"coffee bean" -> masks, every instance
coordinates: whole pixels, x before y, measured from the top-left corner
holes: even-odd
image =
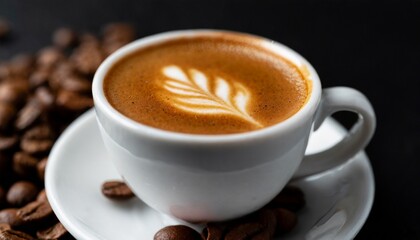
[[[52,75],[55,75],[52,77],[59,78],[57,79],[63,78],[77,74],[75,66],[73,62],[68,59],[65,60],[60,62],[59,62],[56,67],[52,70]]]
[[[53,94],[49,88],[45,87],[38,87],[35,92],[35,97],[41,104],[43,109],[50,109],[53,107],[55,100],[55,98]]]
[[[26,54],[20,54],[13,57],[10,62],[10,66],[12,71],[12,74],[16,76],[27,77],[28,77],[33,68],[34,64],[34,59],[32,55]]]
[[[43,67],[45,68],[40,68],[38,69],[34,72],[30,74],[29,81],[29,85],[33,88],[39,87],[39,86],[47,84],[51,74],[51,70],[49,68]]]
[[[92,82],[84,78],[73,75],[62,79],[62,81],[60,83],[60,87],[64,90],[66,90],[79,93],[89,93],[91,92],[91,88]]]
[[[22,177],[30,177],[34,176],[37,168],[38,160],[30,155],[24,152],[16,152],[13,157],[13,169],[15,173]]]
[[[44,180],[46,166],[48,161],[48,158],[43,158],[40,162],[39,161],[37,165],[37,169],[38,177],[42,180]]]
[[[0,223],[0,232],[3,231],[11,229],[11,226],[7,223]]]
[[[119,181],[106,181],[102,186],[102,193],[107,197],[111,199],[119,200],[123,200],[132,198],[134,195],[130,188],[123,182]]]
[[[55,46],[62,48],[68,48],[74,45],[77,41],[77,35],[72,29],[68,28],[58,28],[53,34],[52,40]]]
[[[236,226],[229,230],[225,237],[225,240],[247,240],[254,236],[263,230],[263,225],[259,223],[253,222],[249,223],[246,223],[240,224]]]
[[[287,209],[283,208],[279,208],[274,210],[274,212],[276,216],[277,223],[276,230],[278,233],[287,233],[291,231],[297,224],[297,215],[293,212]]]
[[[13,184],[8,191],[7,196],[7,201],[10,205],[18,207],[22,206],[34,200],[38,194],[38,190],[36,186],[32,183],[27,181],[20,181]]]
[[[40,202],[44,201],[48,201],[45,189],[41,190],[43,191],[40,191],[36,199],[36,201],[42,201]]]
[[[0,80],[5,79],[11,77],[12,73],[11,71],[10,64],[8,63],[0,62]]]
[[[3,39],[9,34],[11,30],[10,25],[11,24],[7,23],[9,22],[3,19],[0,19],[0,39]]]
[[[0,151],[7,151],[13,149],[17,144],[19,140],[19,137],[16,135],[4,136],[6,135],[0,135]]]
[[[16,113],[16,109],[15,108],[12,104],[8,103],[0,102],[0,129],[3,130],[7,129],[14,118]]]
[[[29,81],[28,83],[27,77],[21,76],[13,76],[8,78],[7,78],[3,81],[5,82],[9,82],[13,84],[18,88],[20,88],[20,91],[28,92],[30,88]]]
[[[37,223],[44,222],[48,220],[49,218],[53,216],[53,212],[51,208],[51,207],[47,201],[34,201],[21,208],[17,211],[17,216],[21,218],[24,224]]]
[[[7,208],[9,209],[4,209],[0,211],[0,223],[6,223],[10,225],[12,227],[20,226],[22,224],[22,220],[17,214],[18,209],[12,208]]]
[[[48,228],[44,230],[39,231],[38,230],[36,234],[39,239],[43,239],[47,240],[52,239],[59,239],[69,234],[68,233],[68,232],[63,225],[59,222],[57,223],[51,227]]]
[[[291,186],[287,186],[270,202],[269,206],[271,206],[275,208],[285,208],[295,212],[301,209],[305,204],[305,200],[304,193],[299,188]]]
[[[173,226],[168,226],[163,228],[157,232],[154,236],[154,240],[200,240],[202,239],[199,233],[197,232],[193,229],[187,226],[181,225],[175,225]]]
[[[268,235],[270,239],[275,233],[276,231],[277,221],[275,212],[272,210],[267,209],[263,209],[259,211],[258,210],[256,218],[258,222],[262,224],[264,229],[263,234],[262,233],[263,238],[267,235]]]
[[[55,134],[53,130],[50,125],[45,124],[42,124],[35,126],[30,129],[28,129],[22,137],[22,140],[26,139],[29,140],[34,140],[49,139],[53,139],[55,136]]]
[[[15,230],[9,229],[0,232],[0,240],[35,240],[33,237],[23,232]]]
[[[18,83],[10,80],[3,82],[0,85],[0,102],[11,103],[9,104],[17,105],[23,102],[26,98],[29,89],[21,84]]]
[[[70,60],[65,60],[61,62],[57,64],[57,65],[52,71],[49,77],[49,86],[53,92],[57,91],[61,88],[61,84],[60,84],[62,80],[69,77],[78,76],[78,74],[74,65]]]
[[[63,90],[58,92],[56,99],[56,105],[68,111],[72,111],[77,112],[83,111],[89,108],[93,107],[93,101],[91,97],[89,97],[70,91]]]
[[[26,104],[18,113],[17,118],[15,122],[15,128],[19,130],[23,130],[29,127],[33,124],[38,120],[42,113],[42,104],[35,98],[31,98]]]
[[[27,131],[22,137],[20,145],[21,149],[26,152],[30,154],[39,154],[47,152],[50,150],[54,142],[53,140],[54,138],[54,134],[50,126],[43,124],[45,125],[39,125],[32,128]]]
[[[213,223],[209,222],[211,223],[207,223],[205,228],[203,229],[202,234],[202,238],[205,240],[223,240],[225,234],[227,229],[228,229],[228,224],[224,223]]]
[[[265,230],[264,230],[259,233],[255,235],[251,238],[249,239],[254,240],[269,240],[273,239],[269,232]]]
[[[65,58],[65,56],[61,50],[55,47],[47,47],[43,49],[38,53],[37,62],[38,65],[43,67],[44,68],[49,68],[55,65],[62,60],[66,59]]]
[[[79,47],[75,49],[70,58],[79,72],[85,74],[90,75],[94,74],[104,58],[104,55],[99,47],[95,44],[88,43],[84,42],[82,42],[79,46]]]

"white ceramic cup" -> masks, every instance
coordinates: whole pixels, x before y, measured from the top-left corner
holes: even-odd
[[[112,107],[104,95],[103,81],[107,73],[114,64],[129,54],[139,49],[158,43],[179,38],[193,38],[203,36],[213,36],[221,33],[230,34],[226,31],[212,30],[186,30],[162,33],[137,40],[114,53],[102,63],[95,75],[93,83],[93,94],[96,114],[103,140],[118,171],[137,196],[152,208],[180,219],[191,222],[214,221],[225,220],[241,216],[256,210],[264,205],[277,195],[290,179],[316,174],[344,163],[367,145],[373,135],[376,123],[373,108],[365,96],[356,90],[345,87],[337,87],[322,90],[319,78],[315,70],[302,56],[285,46],[267,39],[247,34],[251,41],[258,40],[263,47],[282,56],[292,62],[307,74],[312,87],[308,101],[298,112],[288,119],[275,125],[260,130],[243,133],[220,135],[199,135],[171,132],[144,125],[127,118]],[[358,121],[344,139],[336,145],[322,152],[312,155],[304,156],[311,130],[318,128],[326,118],[335,112],[344,110],[357,113],[359,117]]]

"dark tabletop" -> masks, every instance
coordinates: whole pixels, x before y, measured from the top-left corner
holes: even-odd
[[[325,87],[343,85],[358,89],[366,94],[371,101],[376,111],[378,122],[376,134],[366,151],[371,161],[375,175],[376,189],[374,205],[368,220],[356,239],[420,239],[420,158],[415,153],[420,147],[420,1],[340,1],[336,0],[320,1],[285,0],[281,1],[247,1],[149,0],[116,0],[112,1],[86,0],[59,1],[55,0],[35,1],[31,0],[0,0],[0,15],[9,20],[13,26],[13,33],[8,39],[0,41],[0,60],[4,60],[19,52],[33,52],[51,43],[51,32],[61,26],[68,26],[80,31],[89,31],[98,32],[105,23],[116,21],[125,21],[136,25],[139,37],[174,29],[207,28],[228,29],[252,33],[274,39],[291,47],[308,59],[317,70]],[[354,119],[352,115],[342,114],[337,116],[348,126]]]

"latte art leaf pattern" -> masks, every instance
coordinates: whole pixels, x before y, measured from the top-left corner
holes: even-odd
[[[237,82],[231,83],[220,77],[209,78],[206,74],[195,69],[189,69],[186,71],[175,65],[171,65],[163,68],[162,73],[167,77],[163,83],[163,87],[166,91],[166,96],[174,106],[181,110],[198,114],[228,114],[236,116],[243,119],[259,128],[264,126],[250,116],[247,110],[247,106],[249,102],[251,95],[245,86]],[[211,88],[211,83],[214,88]]]

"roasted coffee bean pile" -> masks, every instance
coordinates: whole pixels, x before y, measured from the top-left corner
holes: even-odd
[[[47,200],[44,188],[44,177],[45,167],[48,161],[48,155],[56,139],[69,124],[82,113],[93,106],[91,91],[92,78],[96,70],[103,60],[115,50],[135,39],[135,32],[132,26],[122,23],[112,23],[104,27],[100,36],[89,33],[78,33],[68,28],[62,28],[55,31],[52,37],[52,45],[44,48],[34,54],[19,54],[6,61],[0,62],[0,240],[59,239],[73,239],[55,216]],[[8,22],[0,19],[0,38],[4,37],[11,31]]]
[[[273,239],[289,232],[296,226],[298,218],[296,212],[300,210],[305,204],[305,200],[303,192],[299,189],[295,187],[287,187],[267,205],[261,209],[249,215],[236,219],[224,222],[213,222],[207,223],[205,227],[200,234],[191,228],[182,225],[170,226],[163,228],[154,235],[154,240],[242,240],[268,240]]]
[[[154,240],[269,240],[287,233],[293,230],[297,223],[298,219],[296,212],[303,208],[305,204],[305,198],[303,193],[299,188],[291,186],[287,186],[268,204],[256,212],[240,218],[224,222],[211,222],[207,223],[201,234],[195,230],[185,225],[176,225],[164,227],[155,234]],[[121,181],[107,181],[102,186],[102,193],[111,200],[126,200],[135,196],[127,185]]]

